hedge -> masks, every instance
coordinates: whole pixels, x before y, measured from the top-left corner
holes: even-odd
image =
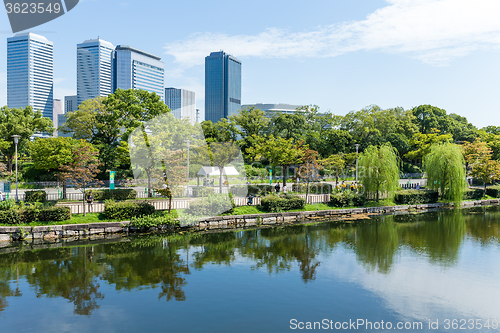
[[[11,210],[0,211],[0,224],[27,224],[38,221],[42,222],[57,221],[63,221],[71,219],[71,211],[69,207],[61,207],[55,206],[53,207],[46,207],[40,208],[28,207],[18,210],[13,209]]]
[[[364,205],[366,201],[366,197],[362,194],[358,194],[351,191],[343,191],[345,192],[333,193],[330,196],[330,204],[331,206],[340,208],[345,207],[359,207]]]
[[[430,190],[401,190],[395,192],[394,200],[398,204],[404,204],[406,205],[419,204],[436,203],[438,200],[438,192]]]
[[[19,211],[15,210],[3,210],[1,211],[0,212],[0,224],[20,224],[20,216]]]
[[[288,210],[301,209],[305,207],[305,199],[291,194],[287,194],[285,195],[272,195],[266,196],[261,199],[261,206],[264,211],[273,212],[286,211]]]
[[[492,197],[496,198],[500,198],[500,186],[491,186],[486,188],[486,194]]]
[[[189,208],[185,212],[190,215],[199,216],[216,216],[224,212],[230,211],[233,207],[231,200],[231,198],[224,194],[214,194],[208,196],[205,198],[190,202]]]
[[[109,219],[129,219],[133,217],[137,217],[154,214],[155,210],[154,206],[146,202],[137,203],[135,202],[122,202],[106,201],[105,204],[104,216]]]
[[[210,195],[214,193],[214,188],[212,187],[203,187],[199,186],[201,187],[192,187],[192,191],[193,197],[205,197]]]
[[[309,183],[309,193],[314,194],[329,194],[333,192],[333,186],[332,184],[324,183],[316,183],[312,182],[314,183]],[[295,192],[305,193],[307,184],[293,184],[292,187],[292,191]]]
[[[484,190],[482,189],[467,189],[467,190],[464,194],[464,200],[477,200],[481,199],[484,195]]]
[[[117,189],[111,190],[108,189],[104,190],[91,190],[95,201],[114,200],[119,200],[117,201],[123,200],[136,199],[137,195],[137,191],[133,189]],[[85,193],[87,196],[90,190],[86,190]]]
[[[46,202],[47,200],[47,194],[45,191],[41,190],[39,191],[26,191],[25,194],[25,202]]]

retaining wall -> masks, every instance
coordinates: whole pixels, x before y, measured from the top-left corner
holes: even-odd
[[[145,229],[131,226],[129,221],[82,224],[55,225],[49,226],[20,227],[16,226],[0,227],[0,247],[9,246],[12,241],[24,240],[39,241],[49,241],[61,238],[70,238],[75,240],[100,237],[105,239],[107,235],[123,233],[164,231],[171,230],[202,230],[243,228],[261,226],[268,226],[291,223],[336,220],[353,220],[365,218],[370,215],[391,214],[404,214],[409,210],[415,210],[424,211],[449,207],[454,207],[449,203],[435,203],[431,204],[371,207],[314,211],[291,212],[245,215],[220,216],[202,219],[197,224],[185,227],[176,227],[169,225]],[[462,207],[494,205],[500,204],[500,199],[468,201],[462,203]]]

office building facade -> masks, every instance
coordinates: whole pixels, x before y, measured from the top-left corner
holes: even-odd
[[[242,104],[241,109],[249,109],[252,107],[256,108],[254,109],[259,109],[265,112],[266,117],[269,118],[276,114],[292,114],[302,105],[278,104],[270,104],[258,103],[256,104],[251,104],[243,105]]]
[[[205,120],[209,120],[213,122],[217,122],[222,118],[226,118],[237,113],[241,108],[241,62],[233,56],[228,54],[223,51],[218,52],[213,52],[205,58]]]
[[[78,106],[77,95],[74,95],[70,96],[65,96],[64,99],[64,112],[66,113],[72,111],[74,111],[78,109]]]
[[[162,101],[165,101],[164,96],[165,92],[164,87],[165,69],[160,57],[156,56],[129,46],[122,45],[118,45],[114,53],[113,66],[113,75],[114,83],[113,92],[117,89],[140,89],[155,93],[160,96]]]
[[[189,119],[190,123],[192,124],[196,123],[197,118],[196,117],[195,92],[190,91],[183,89],[169,88],[165,88],[165,104],[171,109],[172,113],[176,119]]]
[[[99,38],[97,39],[89,40],[77,45],[77,101],[78,105],[87,99],[91,99],[100,96],[104,97],[112,93],[113,86],[112,63],[114,48],[113,44]]]
[[[53,43],[42,36],[31,33],[23,33],[7,39],[7,104],[9,108],[24,108],[31,105],[35,111],[40,110],[43,116],[53,119]]]

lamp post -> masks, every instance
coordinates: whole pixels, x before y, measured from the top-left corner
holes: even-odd
[[[358,150],[360,145],[359,144],[355,144],[356,150],[356,184],[358,181]]]
[[[187,144],[187,197],[189,197],[189,167],[190,161],[189,157],[190,153],[190,142],[192,142],[188,139],[185,140],[185,141]]]
[[[16,173],[16,201],[19,201],[18,196],[18,166],[17,149],[18,143],[21,136],[19,135],[12,135],[13,139],[14,137],[15,149],[15,155]]]

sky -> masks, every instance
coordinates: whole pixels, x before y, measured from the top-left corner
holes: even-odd
[[[375,104],[383,108],[401,107],[408,109],[423,104],[430,104],[465,117],[479,128],[491,125],[500,126],[500,0],[313,0],[309,1],[281,0],[230,1],[224,0],[201,1],[197,0],[173,1],[103,0],[81,0],[71,12],[31,30],[54,42],[54,98],[76,94],[76,44],[99,37],[115,45],[128,45],[159,56],[165,64],[165,86],[188,89],[196,93],[197,108],[204,112],[204,58],[214,51],[224,50],[242,61],[242,104],[265,103],[283,103],[301,105],[318,105],[321,111],[342,115]],[[0,15],[0,103],[6,106],[6,38],[13,36],[6,12]]]

